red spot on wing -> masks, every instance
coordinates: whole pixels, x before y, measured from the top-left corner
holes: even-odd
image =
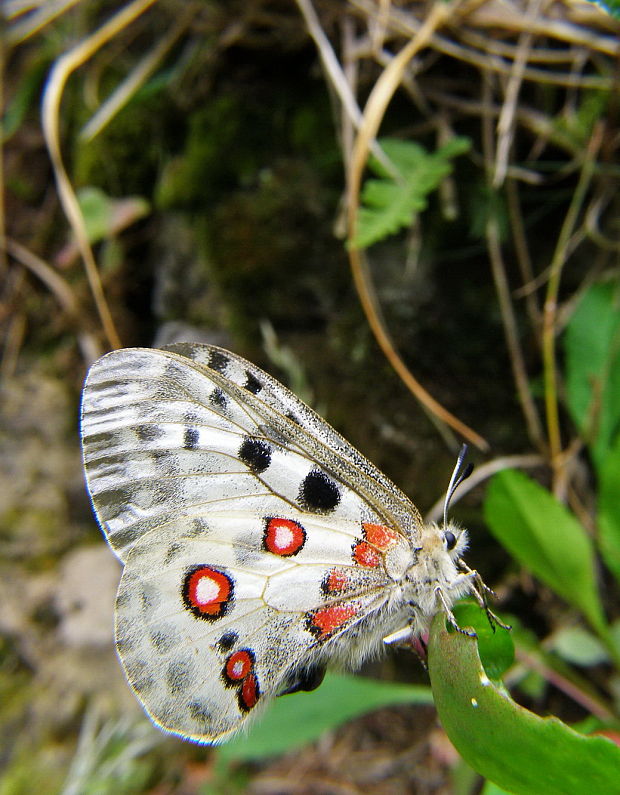
[[[232,577],[220,570],[206,565],[200,565],[191,569],[185,576],[182,588],[183,601],[188,609],[198,617],[211,620],[216,619],[225,614],[233,599],[234,583]]]
[[[365,539],[375,547],[383,551],[391,547],[399,539],[399,534],[393,529],[389,527],[381,525],[369,523],[363,523],[362,525]]]
[[[389,527],[382,525],[370,523],[362,523],[363,536],[364,540],[355,543],[352,548],[353,552],[353,560],[360,565],[369,568],[375,568],[380,565],[382,553],[386,551],[397,542],[399,535],[396,531]]]
[[[362,566],[369,568],[375,568],[379,566],[380,560],[380,553],[366,541],[361,541],[353,545],[353,558],[355,562]]]
[[[318,609],[312,612],[307,615],[307,627],[319,640],[323,640],[330,636],[333,632],[340,628],[351,618],[356,615],[358,609],[354,605],[348,604],[344,604]]]
[[[325,577],[322,584],[322,589],[325,594],[336,593],[342,592],[350,583],[349,577],[343,572],[333,568]]]
[[[298,522],[288,519],[272,517],[267,519],[266,522],[263,540],[263,545],[266,550],[274,554],[285,557],[296,555],[303,547],[306,539],[306,533],[304,529]]]
[[[256,676],[254,674],[250,674],[245,677],[238,694],[238,698],[239,704],[242,710],[247,711],[251,710],[257,703],[260,695],[258,683]]]
[[[227,657],[222,672],[223,680],[227,687],[233,687],[237,689],[237,698],[240,710],[246,712],[252,709],[258,702],[260,695],[258,679],[254,670],[255,658],[253,651],[247,648],[238,650]]]
[[[235,683],[244,679],[250,672],[253,666],[253,657],[248,650],[243,649],[231,654],[228,658],[225,665],[225,675],[229,681]]]

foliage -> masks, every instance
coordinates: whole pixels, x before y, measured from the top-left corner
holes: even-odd
[[[219,759],[223,761],[260,759],[289,751],[316,739],[327,730],[333,729],[353,718],[379,708],[396,704],[432,704],[432,695],[428,687],[392,683],[352,676],[331,674],[327,676],[319,688],[311,693],[296,693],[277,699],[266,715],[251,729],[249,734],[232,740],[218,750]]]
[[[620,426],[620,358],[618,351],[620,316],[617,306],[618,283],[595,283],[583,294],[564,334],[567,407],[590,452],[599,486],[597,533],[593,539],[576,514],[535,481],[517,470],[505,470],[494,476],[485,499],[485,515],[489,528],[515,559],[582,614],[593,632],[579,627],[561,633],[550,645],[557,657],[546,655],[544,661],[579,689],[579,678],[566,664],[589,666],[605,661],[620,669],[618,626],[607,622],[597,572],[599,555],[620,582]],[[442,722],[452,740],[467,761],[496,784],[518,793],[535,791],[577,793],[585,779],[591,792],[610,792],[620,763],[620,752],[608,740],[588,738],[555,720],[537,718],[491,687],[481,686],[476,674],[475,647],[461,637],[448,635],[438,626],[430,647],[430,669],[434,695]],[[599,714],[614,714],[612,704],[596,710]],[[480,730],[484,736],[484,753],[480,753]],[[503,746],[508,737],[510,748]]]
[[[452,171],[451,160],[469,149],[471,143],[467,138],[456,137],[432,153],[427,152],[423,147],[412,141],[393,139],[380,139],[378,143],[391,164],[390,169],[374,155],[370,160],[369,167],[379,179],[369,179],[365,184],[362,194],[362,204],[358,216],[359,231],[353,243],[357,248],[365,248],[413,224],[416,216],[427,207],[428,197]]]
[[[620,764],[620,749],[603,737],[586,737],[554,718],[541,718],[513,702],[503,689],[489,679],[479,660],[475,641],[461,633],[447,631],[443,617],[439,615],[435,618],[429,644],[429,668],[435,701],[443,726],[460,754],[480,773],[509,792],[526,795],[540,791],[550,795],[578,795],[586,781],[588,794],[605,795],[617,788],[617,777]]]

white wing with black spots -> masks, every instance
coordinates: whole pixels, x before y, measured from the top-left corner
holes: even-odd
[[[447,610],[457,596],[471,589],[471,575],[459,560],[467,535],[456,527],[425,526],[411,501],[325,422],[276,380],[240,357],[213,346],[177,345],[164,350],[132,349],[114,351],[93,364],[84,386],[81,425],[85,474],[93,506],[107,540],[125,566],[116,602],[116,645],[128,679],[150,716],[164,729],[200,742],[218,742],[242,726],[276,695],[316,684],[327,662],[355,666],[381,646],[382,638],[407,625],[413,633],[425,628],[439,605]]]

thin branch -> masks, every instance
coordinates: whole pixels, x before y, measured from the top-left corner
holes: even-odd
[[[93,253],[89,242],[84,219],[74,190],[69,179],[62,157],[59,129],[60,107],[63,90],[70,75],[108,41],[150,7],[157,0],[133,0],[94,33],[80,42],[56,61],[49,76],[43,97],[42,110],[43,129],[58,188],[59,197],[65,213],[71,225],[83,259],[87,277],[99,316],[110,347],[117,348],[121,346],[104,294]]]
[[[357,235],[358,213],[362,175],[365,168],[371,145],[375,138],[388,105],[401,82],[403,74],[412,58],[427,45],[434,31],[448,20],[454,23],[458,5],[453,3],[441,3],[433,5],[426,20],[415,37],[388,64],[374,85],[367,102],[352,153],[347,183],[348,241],[356,240]],[[449,412],[426,391],[406,366],[396,349],[384,321],[368,274],[366,261],[362,251],[349,244],[349,259],[354,281],[365,315],[378,343],[389,362],[419,402],[431,413],[481,450],[488,450],[488,443],[478,434]]]

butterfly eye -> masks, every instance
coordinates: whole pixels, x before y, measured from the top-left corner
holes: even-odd
[[[444,538],[446,545],[447,549],[450,551],[454,549],[456,545],[457,541],[456,537],[453,532],[449,531],[444,531]]]

